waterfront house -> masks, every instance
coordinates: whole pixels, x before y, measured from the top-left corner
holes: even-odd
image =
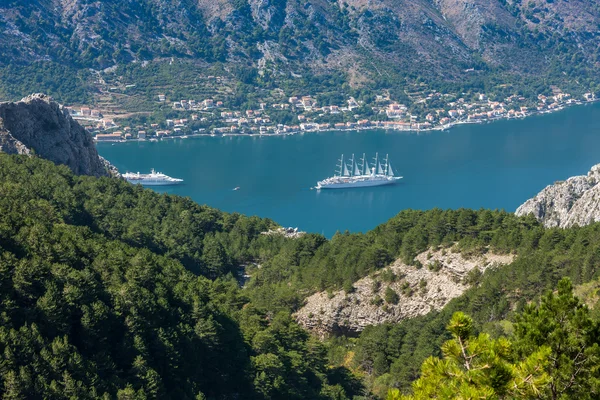
[[[98,141],[118,141],[122,140],[122,131],[112,133],[108,134],[97,134],[95,138],[97,142]]]
[[[300,129],[304,131],[310,131],[317,130],[318,128],[318,124],[312,123],[303,123],[301,124],[300,125]]]

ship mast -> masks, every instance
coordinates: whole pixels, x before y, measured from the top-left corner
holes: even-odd
[[[343,168],[344,158],[343,153],[341,156],[339,168],[340,168],[339,173],[338,177],[343,175]],[[338,172],[337,170],[336,172]]]
[[[368,163],[366,161],[365,153],[363,153],[362,162],[362,171],[363,175],[368,175],[366,169],[367,166],[368,168]]]
[[[374,171],[373,175],[376,175],[377,173],[378,158],[378,154],[376,151],[376,154],[374,162]]]
[[[389,162],[389,156],[390,155],[386,154],[385,165],[385,176],[389,175],[388,174]]]
[[[354,174],[354,155],[353,153],[350,161],[350,176],[353,176]]]

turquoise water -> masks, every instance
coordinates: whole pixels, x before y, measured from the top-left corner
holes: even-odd
[[[337,231],[366,231],[387,220],[403,209],[458,208],[488,208],[512,211],[547,185],[574,175],[586,173],[593,164],[600,163],[600,104],[576,107],[556,113],[519,120],[501,121],[488,124],[459,126],[445,132],[409,133],[374,131],[316,133],[283,137],[206,137],[157,142],[138,142],[98,145],[99,152],[123,172],[130,171],[148,172],[152,167],[171,176],[185,179],[185,184],[156,190],[190,197],[201,204],[207,204],[225,211],[268,217],[283,225],[331,236]],[[317,181],[333,174],[339,154],[364,153],[371,156],[376,152],[389,154],[396,173],[405,177],[395,186],[327,191],[310,190]]]

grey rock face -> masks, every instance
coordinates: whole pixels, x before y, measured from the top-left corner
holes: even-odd
[[[357,334],[370,325],[376,325],[388,322],[395,323],[443,308],[451,300],[459,296],[470,287],[467,277],[470,271],[477,269],[482,273],[488,268],[511,263],[515,256],[511,254],[504,255],[489,253],[467,258],[453,249],[432,250],[419,254],[416,258],[424,267],[418,268],[404,264],[399,260],[388,267],[354,283],[352,294],[341,291],[330,293],[320,292],[308,297],[305,304],[294,316],[299,324],[321,337],[325,337],[332,333]],[[388,288],[399,294],[399,300],[396,304],[384,302],[385,293]],[[383,275],[392,273],[398,278],[391,282],[383,280]]]
[[[57,164],[67,165],[74,173],[80,175],[109,176],[109,169],[97,153],[91,134],[71,117],[67,110],[47,96],[42,94],[33,94],[17,102],[0,103],[0,151],[12,154],[29,154],[34,153]]]
[[[572,177],[563,182],[559,182],[548,186],[533,198],[528,200],[515,211],[516,215],[521,216],[532,214],[547,227],[569,227],[575,225],[583,226],[600,220],[600,176],[600,163],[591,168],[587,176],[578,176]]]

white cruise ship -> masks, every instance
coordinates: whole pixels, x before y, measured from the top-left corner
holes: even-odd
[[[336,189],[362,187],[378,186],[391,184],[403,178],[400,176],[395,176],[387,154],[382,167],[377,152],[372,166],[365,160],[365,154],[359,163],[355,162],[353,154],[349,163],[345,163],[343,155],[339,161],[338,169],[333,177],[322,180],[317,183],[316,189]]]
[[[181,183],[184,179],[173,178],[152,169],[150,174],[132,173],[128,172],[122,175],[128,182],[136,184],[140,184],[148,186],[177,185]]]

